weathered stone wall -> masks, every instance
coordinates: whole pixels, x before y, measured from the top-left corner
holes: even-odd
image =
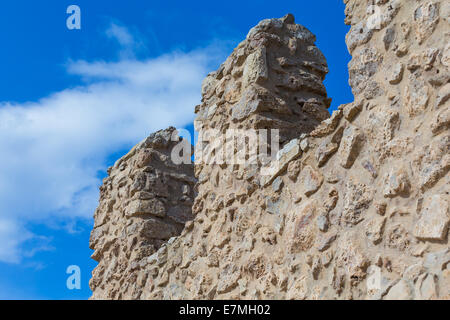
[[[350,82],[355,98],[355,102],[342,106],[328,118],[325,110],[329,103],[322,81],[326,73],[326,62],[314,43],[314,37],[304,28],[294,24],[292,16],[264,21],[254,28],[218,71],[208,76],[203,85],[203,102],[197,109],[196,129],[218,128],[222,132],[230,128],[261,129],[280,129],[284,149],[279,152],[280,167],[270,176],[261,176],[257,166],[196,164],[197,194],[192,211],[195,220],[186,224],[180,236],[174,237],[150,257],[140,256],[133,295],[125,282],[121,289],[116,280],[109,280],[117,288],[113,296],[103,289],[95,297],[164,299],[450,299],[450,250],[448,245],[450,144],[449,119],[450,78],[449,5],[447,1],[347,0],[346,5],[346,23],[352,25],[346,41],[353,58],[349,65]],[[94,289],[105,284],[106,278],[93,277]],[[96,237],[99,242],[112,235],[110,231]],[[113,264],[100,259],[104,270]]]
[[[197,118],[195,124],[197,131],[215,129],[224,134],[227,129],[280,129],[281,144],[303,133],[309,132],[323,120],[329,117],[328,109],[331,100],[327,98],[326,90],[322,82],[328,72],[326,60],[320,50],[314,45],[315,37],[309,30],[295,23],[292,14],[279,19],[264,20],[248,32],[247,37],[233,52],[217,71],[208,75],[202,86],[202,104],[196,107]]]
[[[169,129],[155,133],[136,146],[125,156],[119,160],[108,171],[109,176],[103,180],[100,197],[100,203],[94,215],[95,221],[94,229],[91,233],[90,246],[94,251],[92,258],[100,263],[93,272],[90,284],[94,299],[136,299],[140,297],[148,275],[140,271],[141,262],[149,257],[171,238],[180,234],[186,222],[192,220],[191,208],[193,203],[195,182],[192,165],[175,165],[170,158],[174,146],[181,142],[174,127]]]

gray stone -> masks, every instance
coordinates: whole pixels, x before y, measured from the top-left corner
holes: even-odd
[[[433,273],[438,274],[450,263],[450,248],[448,248],[443,250],[435,252],[428,253],[424,256],[424,260],[423,266]]]
[[[438,240],[442,241],[446,238],[448,226],[450,219],[448,200],[448,196],[436,194],[426,198],[423,205],[423,209],[417,222],[414,228],[414,235],[418,238],[424,240]]]
[[[361,21],[357,24],[352,26],[349,32],[346,36],[346,41],[349,52],[352,53],[352,52],[356,47],[366,43],[370,40],[373,34],[373,30],[368,28],[366,20],[362,19],[364,20]]]
[[[301,140],[300,147],[303,152],[306,152],[309,148],[309,142],[308,138],[303,138],[305,139]]]
[[[395,285],[390,289],[388,293],[385,297],[385,300],[409,300],[413,298],[413,289],[410,283],[406,280],[402,279]]]
[[[436,275],[432,274],[423,274],[417,279],[415,287],[416,299],[425,300],[437,299],[439,298],[438,289],[438,284],[437,286],[438,279]]]
[[[328,230],[329,225],[328,218],[324,215],[319,215],[317,218],[317,225],[320,231],[325,232]]]
[[[404,67],[402,63],[396,63],[389,72],[387,80],[388,80],[390,84],[395,85],[400,83],[403,77]]]
[[[281,177],[278,177],[273,181],[272,186],[272,190],[275,192],[280,192],[282,190],[284,183]]]
[[[304,190],[305,195],[309,197],[310,196],[316,192],[322,186],[323,182],[323,177],[321,173],[315,170],[310,166],[306,166],[302,171],[300,174],[299,181],[303,182]]]
[[[387,28],[384,34],[383,39],[384,46],[386,51],[388,51],[391,46],[391,45],[395,39],[395,29],[391,27],[392,28]]]
[[[269,199],[266,200],[266,209],[268,213],[276,215],[279,215],[281,210],[285,208],[286,207],[286,203],[284,201],[280,200],[275,200],[275,201],[269,198]]]
[[[420,4],[414,12],[413,18],[415,23],[415,27],[416,37],[420,45],[426,38],[428,38],[432,34],[438,22],[439,18],[439,4],[431,2],[432,1],[427,1],[427,2]]]

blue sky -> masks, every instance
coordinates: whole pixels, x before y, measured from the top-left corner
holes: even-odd
[[[39,0],[3,1],[0,7],[0,31],[2,43],[0,62],[0,181],[0,299],[87,299],[90,295],[88,284],[90,274],[96,263],[90,259],[91,251],[87,246],[98,196],[98,188],[107,168],[131,147],[154,131],[171,125],[192,129],[194,106],[199,103],[201,81],[207,73],[216,69],[258,21],[267,18],[280,17],[289,12],[294,14],[297,22],[309,28],[317,37],[317,44],[327,59],[330,71],[325,82],[329,96],[333,98],[332,109],[353,99],[348,83],[347,65],[350,59],[344,40],[349,27],[344,25],[344,6],[341,0],[323,1],[173,1]],[[74,3],[81,8],[81,30],[67,30],[66,25],[66,8]],[[67,290],[66,285],[66,267],[77,264],[81,269],[81,290]]]

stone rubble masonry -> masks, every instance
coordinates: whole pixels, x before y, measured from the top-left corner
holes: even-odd
[[[102,188],[91,239],[94,259],[99,262],[90,283],[94,299],[450,299],[449,201],[450,139],[449,125],[450,5],[445,0],[345,0],[345,21],[351,28],[346,40],[352,59],[349,65],[349,82],[356,100],[340,107],[330,116],[327,110],[330,103],[323,82],[328,71],[325,59],[314,43],[316,38],[305,28],[296,24],[292,15],[260,22],[217,71],[208,75],[202,86],[202,104],[196,107],[195,129],[216,129],[223,133],[228,129],[279,129],[282,147],[278,154],[279,166],[268,176],[260,174],[260,165],[203,164],[176,166],[170,162],[171,136],[174,129],[158,132],[136,147],[110,170]]]
[[[174,127],[155,133],[136,146],[126,155],[115,163],[113,167],[108,169],[108,177],[104,179],[100,192],[100,203],[94,215],[95,223],[90,239],[90,248],[94,250],[92,258],[99,262],[92,275],[90,286],[94,289],[92,299],[121,299],[132,296],[138,298],[144,280],[140,270],[140,265],[161,248],[170,238],[180,235],[186,223],[193,219],[192,208],[195,195],[194,165],[174,165],[171,160],[171,149],[181,141]]]

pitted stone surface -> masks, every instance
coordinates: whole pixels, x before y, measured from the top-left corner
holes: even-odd
[[[164,140],[154,137],[149,141],[159,141],[144,148],[139,146],[115,165],[103,187],[91,239],[95,259],[100,262],[92,277],[93,298],[128,299],[450,299],[450,259],[448,255],[450,142],[448,114],[449,105],[450,53],[449,11],[446,1],[346,0],[345,22],[352,26],[346,40],[352,57],[349,67],[349,81],[356,100],[340,107],[330,116],[327,110],[329,100],[322,82],[328,70],[325,59],[314,44],[315,36],[305,28],[294,23],[293,15],[263,21],[254,28],[219,69],[203,81],[201,105],[196,108],[197,117],[195,124],[197,129],[280,129],[281,149],[270,175],[261,175],[260,165],[196,164],[195,171],[197,180],[194,194],[192,174],[177,172],[189,180],[173,190],[172,182],[160,184],[158,178],[180,169],[165,161],[154,163]],[[381,15],[377,21],[370,7],[375,4]],[[149,168],[163,164],[158,173]],[[182,208],[192,205],[192,213]]]
[[[193,219],[191,207],[193,203],[195,179],[192,165],[174,165],[170,159],[172,147],[181,141],[173,127],[153,134],[135,147],[125,156],[119,160],[108,170],[109,174],[100,190],[100,203],[94,215],[95,221],[94,229],[91,233],[90,246],[94,251],[92,258],[99,262],[93,273],[90,283],[94,299],[136,299],[140,297],[147,274],[141,272],[141,268],[147,264],[150,256],[161,248],[165,249],[165,244],[170,238],[180,235],[186,223]],[[160,253],[157,260],[161,265],[164,261]]]

